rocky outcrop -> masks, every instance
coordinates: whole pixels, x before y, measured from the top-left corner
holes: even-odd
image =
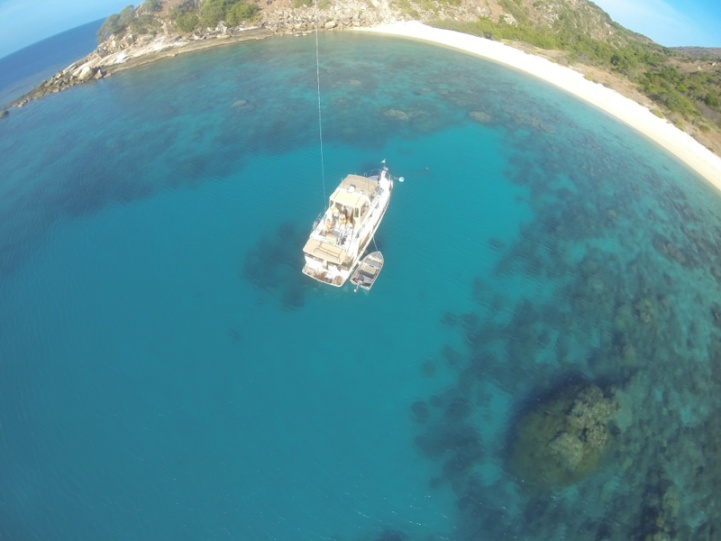
[[[467,114],[473,120],[481,124],[489,124],[492,120],[491,116],[487,113],[482,111],[472,111]]]
[[[86,82],[94,78],[98,78],[102,77],[106,74],[98,68],[92,68],[88,66],[82,66],[78,69],[75,64],[58,73],[51,78],[43,82],[30,92],[14,102],[11,106],[21,107],[30,101],[45,96],[49,94],[56,93],[81,83]]]
[[[339,30],[363,27],[368,27],[402,20],[404,17],[400,10],[394,8],[388,0],[343,0],[334,2],[329,6],[318,10],[313,6],[306,6],[297,8],[277,9],[264,9],[261,13],[261,26],[277,34],[289,34],[310,32],[316,29],[329,30]]]

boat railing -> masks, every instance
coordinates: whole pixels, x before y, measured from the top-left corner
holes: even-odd
[[[399,180],[403,181],[403,177],[395,177],[391,174],[387,168],[377,168],[366,171],[362,175],[362,176],[376,180],[380,180],[381,173],[384,169],[386,172],[386,176],[389,180],[393,181],[395,180]]]
[[[363,172],[361,176],[368,178],[379,178],[382,170],[382,168],[376,168]]]

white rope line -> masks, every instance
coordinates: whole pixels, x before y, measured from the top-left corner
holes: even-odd
[[[326,195],[325,176],[324,161],[323,140],[322,121],[321,102],[320,79],[319,56],[318,31],[318,5],[317,0],[315,0],[315,34],[316,56],[317,95],[318,97],[318,117],[319,129],[320,151],[323,198],[324,206],[326,203]]]

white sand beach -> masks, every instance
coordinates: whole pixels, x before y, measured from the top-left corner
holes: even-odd
[[[674,155],[721,191],[721,159],[689,135],[665,120],[658,117],[641,105],[602,85],[588,80],[581,74],[571,69],[554,63],[544,58],[532,55],[498,42],[453,31],[438,29],[413,21],[394,23],[372,28],[364,28],[358,30],[414,39],[445,46],[475,55],[508,66],[537,77],[566,91],[607,112],[635,129]]]

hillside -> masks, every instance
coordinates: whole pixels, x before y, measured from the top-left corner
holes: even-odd
[[[629,31],[611,20],[609,16],[594,4],[585,0],[490,0],[484,3],[485,10],[477,20],[444,16],[434,21],[434,25],[499,40],[566,65],[646,106],[660,116],[666,117],[678,127],[686,131],[717,154],[721,154],[721,63],[717,49],[687,48],[670,49],[662,47],[642,35]]]
[[[339,30],[413,19],[435,26],[456,30],[497,40],[568,66],[644,105],[689,133],[717,154],[721,155],[721,64],[719,49],[682,48],[668,49],[615,23],[605,12],[588,0],[317,0],[317,5],[311,0],[147,0],[136,8],[129,7],[107,19],[99,32],[100,45],[96,51],[57,75],[14,104],[19,107],[31,99],[162,56],[175,55],[178,51],[280,34],[307,33],[317,26],[325,30]]]

